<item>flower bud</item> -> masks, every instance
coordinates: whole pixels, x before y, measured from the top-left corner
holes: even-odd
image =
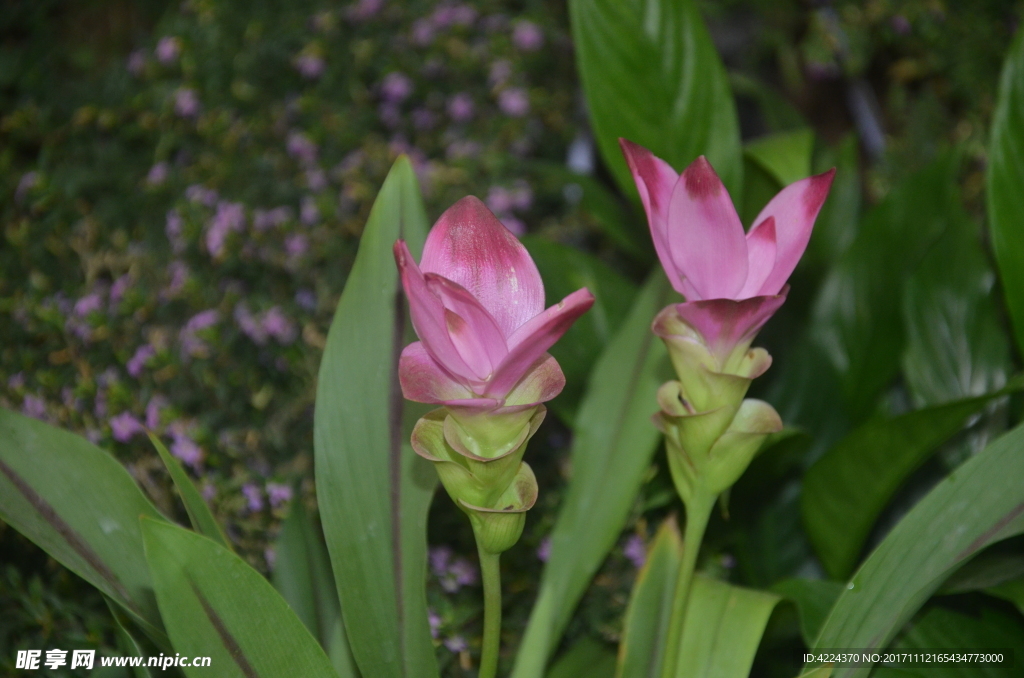
[[[534,505],[538,495],[538,487],[534,474],[528,464],[521,462],[515,477],[492,508],[476,506],[461,500],[457,502],[470,518],[479,547],[488,553],[499,554],[512,547],[519,540],[525,524],[525,513]]]

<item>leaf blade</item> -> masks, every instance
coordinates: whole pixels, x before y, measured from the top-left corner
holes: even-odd
[[[169,473],[178,491],[194,530],[212,539],[226,548],[233,549],[202,496],[186,473],[178,460],[174,458],[160,440],[153,433],[149,433],[149,437]]]

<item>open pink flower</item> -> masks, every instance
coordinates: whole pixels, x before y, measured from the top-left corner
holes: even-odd
[[[395,243],[394,253],[411,311],[412,322],[421,341],[406,346],[400,358],[399,375],[405,397],[413,401],[479,408],[529,405],[549,400],[561,391],[565,379],[556,361],[546,352],[595,301],[588,289],[580,289],[548,309],[544,310],[544,287],[536,267],[525,248],[477,198],[471,196],[461,199],[441,216],[427,237],[419,267],[402,239]]]
[[[808,244],[815,219],[828,194],[835,170],[797,181],[781,190],[755,218],[752,229],[745,233],[730,196],[709,162],[701,155],[680,174],[647,149],[621,138],[620,143],[643,202],[657,254],[674,288],[687,299],[687,303],[676,305],[679,315],[717,349],[725,350],[752,337],[782,304],[787,292],[786,283]]]

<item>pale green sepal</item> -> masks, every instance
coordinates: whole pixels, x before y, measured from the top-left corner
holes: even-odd
[[[535,504],[538,494],[538,486],[532,469],[525,463],[521,463],[515,478],[502,495],[494,507],[475,506],[463,501],[458,502],[470,519],[478,545],[483,550],[492,554],[499,554],[511,548],[520,538],[525,522],[525,513]]]
[[[770,404],[756,399],[745,399],[728,429],[712,447],[706,468],[706,481],[709,488],[713,493],[721,492],[732,486],[739,478],[749,465],[768,435],[783,430],[782,421],[778,414]]]
[[[544,406],[537,404],[532,404],[490,409],[463,407],[452,405],[448,406],[448,412],[459,429],[459,437],[465,449],[475,456],[488,459],[499,457],[514,447],[516,440],[529,425],[538,408]]]

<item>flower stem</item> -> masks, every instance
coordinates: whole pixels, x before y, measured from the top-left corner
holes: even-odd
[[[697,556],[716,497],[710,495],[699,487],[686,504],[686,521],[683,553],[674,593],[672,612],[665,644],[665,650],[661,674],[662,678],[673,678],[676,674],[679,650],[682,643],[683,628]]]
[[[499,554],[485,552],[478,544],[478,550],[484,590],[484,626],[482,650],[478,678],[495,678],[497,671],[500,638],[502,607]]]

